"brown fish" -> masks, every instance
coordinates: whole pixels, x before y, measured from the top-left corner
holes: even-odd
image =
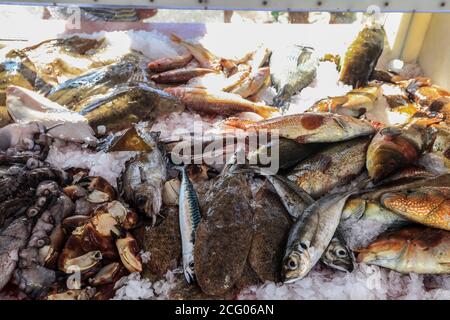
[[[181,68],[187,65],[193,58],[193,57],[190,53],[186,53],[186,54],[175,57],[169,58],[163,58],[152,61],[148,64],[148,67],[150,71],[155,72],[162,72],[174,69]]]
[[[433,131],[429,126],[434,123],[439,122],[439,119],[416,118],[406,124],[399,126],[386,127],[379,131],[370,144],[368,149],[366,166],[370,177],[373,181],[377,182],[393,173],[400,168],[411,165],[430,144],[432,141]]]
[[[265,118],[270,117],[272,113],[277,112],[276,108],[254,103],[244,99],[238,95],[230,93],[217,91],[210,91],[198,88],[179,87],[175,88],[168,88],[164,91],[178,97],[186,106],[186,107],[194,111],[207,114],[216,114],[226,116],[230,116],[242,112],[254,112]]]
[[[182,46],[188,50],[192,55],[200,64],[201,67],[210,69],[219,70],[221,69],[221,59],[213,54],[208,50],[198,43],[194,43],[190,41],[183,40],[176,35],[172,34],[170,38],[174,42]]]
[[[267,67],[261,68],[252,73],[246,78],[242,82],[242,83],[237,86],[229,92],[237,94],[245,98],[246,98],[257,93],[265,84],[267,84],[270,78],[270,69]]]
[[[181,68],[179,69],[171,70],[167,71],[151,76],[151,80],[157,83],[169,84],[176,83],[183,83],[188,81],[193,78],[205,75],[206,74],[214,72],[218,72],[210,69],[202,68]]]
[[[365,121],[346,116],[328,113],[304,113],[292,115],[282,116],[266,120],[258,121],[243,121],[235,118],[229,119],[224,124],[245,130],[268,130],[266,131],[278,130],[279,136],[294,140],[300,143],[333,142],[343,141],[352,139],[356,137],[371,135],[375,131],[373,127]]]
[[[287,178],[294,182],[311,196],[316,199],[338,186],[348,183],[352,179],[356,177],[364,168],[365,164],[365,156],[370,139],[366,137],[362,137],[332,145],[315,155],[301,162],[288,174]]]
[[[381,203],[390,210],[408,219],[425,225],[450,231],[450,186],[444,187],[421,187],[386,193],[381,196]]]
[[[430,228],[411,227],[402,230],[385,234],[380,237],[366,248],[360,250],[356,261],[368,264],[376,265],[397,271],[403,273],[436,274],[450,274],[450,232],[442,230]]]

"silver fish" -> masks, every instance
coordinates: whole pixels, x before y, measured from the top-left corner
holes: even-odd
[[[352,272],[354,269],[354,257],[352,252],[345,243],[344,239],[340,235],[338,230],[320,259],[326,265],[334,269],[347,272]]]
[[[308,86],[316,77],[316,71],[319,60],[312,48],[296,45],[286,47],[282,50],[278,49],[273,52],[270,61],[270,66],[272,82],[278,93],[274,99],[274,106],[284,109],[287,109],[291,96]]]
[[[354,190],[346,193],[334,194],[326,196],[315,202],[305,210],[303,214],[292,227],[290,231],[283,261],[282,272],[283,279],[285,283],[290,283],[304,278],[317,263],[330,243],[340,222],[342,210],[348,197],[353,194]]]
[[[188,283],[191,283],[195,281],[194,260],[194,247],[196,230],[200,222],[201,217],[198,199],[195,191],[186,171],[186,167],[182,167],[182,178],[179,196],[179,221],[182,243],[182,248],[183,266],[185,278]]]

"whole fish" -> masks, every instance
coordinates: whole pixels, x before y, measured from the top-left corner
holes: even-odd
[[[159,214],[162,204],[162,193],[163,185],[166,179],[167,174],[166,165],[163,154],[158,145],[158,138],[156,134],[147,132],[146,128],[140,124],[135,126],[136,130],[139,135],[148,145],[153,150],[150,152],[144,152],[140,153],[126,164],[126,167],[120,179],[120,184],[124,198],[135,207],[138,212],[144,214],[152,219],[153,225],[155,225],[157,216]]]
[[[243,82],[234,88],[229,92],[237,94],[244,98],[246,98],[257,93],[267,82],[270,74],[270,70],[267,66],[266,68],[261,68],[252,73],[246,78],[245,78]]]
[[[246,130],[257,130],[278,131],[279,136],[294,140],[299,143],[312,143],[335,142],[349,140],[361,136],[371,135],[375,130],[370,124],[364,121],[351,117],[327,113],[304,113],[292,115],[282,116],[260,121],[244,121],[234,118],[227,119],[224,124]]]
[[[78,112],[86,118],[93,129],[97,131],[99,126],[104,126],[107,131],[119,131],[131,127],[133,123],[141,121],[149,121],[153,120],[159,116],[171,113],[184,111],[184,106],[179,100],[163,91],[142,84],[134,86],[120,86],[105,95],[96,96],[90,97],[87,101],[83,101],[76,105],[73,110]]]
[[[332,97],[323,99],[315,103],[308,111],[315,112],[328,112],[355,117],[359,117],[372,109],[380,91],[379,87],[374,86],[372,87],[358,88],[351,91],[344,96]]]
[[[162,72],[179,68],[185,67],[193,58],[192,54],[191,53],[187,53],[182,55],[174,57],[168,58],[163,58],[152,61],[148,64],[148,67],[150,71],[155,72]]]
[[[56,103],[51,101],[35,92],[27,89],[15,86],[11,86],[6,89],[7,95],[7,105],[8,111],[14,121],[20,123],[38,123],[49,129],[48,134],[53,137],[69,141],[91,144],[96,144],[97,140],[92,129],[89,125],[87,119],[81,115],[65,108]]]
[[[352,85],[354,88],[366,86],[371,75],[377,64],[378,60],[382,53],[384,47],[385,37],[385,30],[381,27],[365,27],[358,35],[349,47],[342,62],[340,73],[340,81],[348,85]]]
[[[206,74],[217,72],[217,71],[209,69],[203,68],[181,68],[167,71],[160,73],[151,76],[151,80],[157,83],[169,84],[176,83],[183,83],[188,81],[193,78],[205,75]]]
[[[365,137],[343,142],[327,147],[322,151],[311,157],[299,163],[287,176],[288,179],[295,183],[305,191],[313,198],[318,198],[336,187],[347,183],[358,175],[365,168],[365,158],[370,139]]]
[[[424,187],[410,188],[395,192],[387,192],[381,196],[381,203],[388,209],[408,219],[431,227],[438,228],[450,231],[450,185],[439,187]]]
[[[430,125],[439,121],[435,119],[416,118],[403,125],[388,127],[384,128],[377,133],[371,142],[368,148],[366,165],[370,176],[374,182],[378,182],[393,173],[397,170],[410,165],[419,158],[420,155],[428,148],[432,141],[433,137],[433,130]]]
[[[329,245],[335,233],[340,221],[342,210],[348,197],[352,195],[352,192],[341,194],[333,194],[323,197],[308,207],[300,218],[295,223],[290,230],[284,257],[283,262],[282,273],[285,283],[290,283],[304,278],[317,263]]]
[[[278,94],[274,98],[274,106],[287,110],[291,96],[308,86],[316,78],[316,71],[319,61],[312,48],[297,45],[293,45],[283,48],[279,48],[272,53],[270,61],[270,69],[272,82]]]
[[[173,34],[172,34],[170,38],[174,42],[186,48],[199,63],[202,68],[217,70],[221,70],[221,59],[213,54],[208,50],[198,43],[194,43],[190,41],[186,41]]]
[[[321,261],[326,265],[334,269],[346,272],[352,272],[354,269],[354,261],[353,252],[349,249],[341,235],[340,235],[338,230],[336,233],[325,251],[321,257]]]
[[[411,227],[401,230],[387,233],[381,236],[366,248],[360,250],[356,261],[368,264],[376,265],[403,273],[434,274],[450,274],[450,232],[438,229],[418,227]]]
[[[188,283],[192,283],[195,279],[194,247],[195,241],[196,231],[201,219],[200,209],[198,199],[195,191],[186,171],[186,167],[182,167],[182,178],[179,196],[179,223],[181,235],[182,245],[183,266],[185,279]]]
[[[144,59],[137,54],[132,55],[130,54],[121,61],[104,67],[99,68],[64,82],[56,86],[46,93],[46,97],[51,100],[72,110],[81,101],[93,96],[106,94],[111,90],[120,85],[129,82],[140,74],[143,74],[143,71],[139,64],[139,60]]]
[[[220,115],[227,116],[234,115],[241,112],[254,112],[265,118],[270,117],[272,113],[277,112],[276,108],[250,102],[235,94],[225,92],[213,91],[208,91],[203,89],[183,87],[179,87],[175,88],[169,88],[165,89],[165,92],[169,93],[180,99],[185,104],[187,108],[200,113]]]

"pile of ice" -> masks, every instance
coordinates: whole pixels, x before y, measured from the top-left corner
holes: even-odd
[[[176,273],[181,272],[177,270],[168,271],[163,279],[155,282],[151,282],[147,279],[143,277],[138,273],[133,273],[128,276],[121,278],[115,285],[116,292],[113,300],[160,300],[169,299],[169,294],[176,284]]]
[[[79,145],[72,143],[65,143],[58,140],[50,147],[48,156],[46,160],[49,164],[56,168],[63,170],[73,168],[90,169],[89,175],[94,176],[100,176],[106,179],[111,185],[116,186],[118,177],[124,169],[126,161],[135,155],[133,152],[112,152],[108,153],[102,152],[97,152],[84,148]]]
[[[427,299],[434,300],[439,299],[446,300],[450,299],[450,277],[440,276],[423,276],[415,274],[405,275],[374,266],[359,264],[352,273],[339,272],[316,268],[307,277],[292,284],[277,284],[269,281],[260,286],[253,286],[246,289],[241,292],[237,299],[287,299],[291,300],[306,299],[310,300],[323,299],[348,299],[353,300],[358,299],[365,300],[388,299]]]

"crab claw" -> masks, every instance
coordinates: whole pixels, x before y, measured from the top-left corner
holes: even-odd
[[[121,263],[117,262],[112,263],[107,265],[100,270],[94,277],[89,280],[89,283],[93,286],[99,286],[114,283],[127,274],[127,271]]]
[[[122,262],[126,268],[130,273],[137,272],[142,272],[142,264],[137,243],[130,233],[128,233],[125,238],[117,239],[116,244],[119,254],[120,258]]]
[[[71,259],[66,260],[63,266],[63,271],[68,274],[76,272],[82,272],[87,271],[97,266],[100,262],[102,258],[102,252],[98,251],[92,251],[85,254],[81,256]]]

